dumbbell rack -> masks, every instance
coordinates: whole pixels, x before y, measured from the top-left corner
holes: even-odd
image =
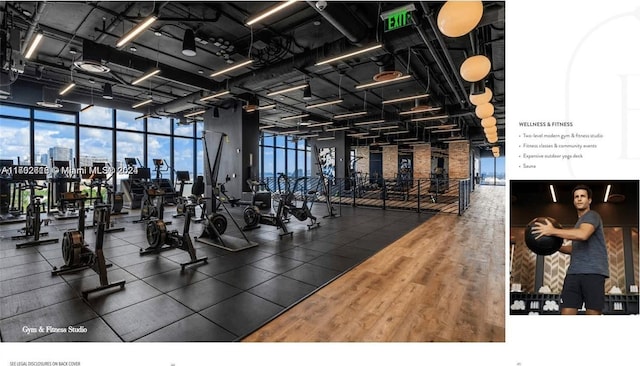
[[[560,294],[527,293],[519,292],[510,292],[510,306],[516,301],[524,301],[525,309],[510,309],[510,315],[528,315],[531,311],[541,315],[560,315],[560,310],[544,310],[544,306],[547,301],[555,301],[558,305],[560,302]],[[603,315],[629,315],[633,314],[638,315],[639,311],[639,294],[622,294],[618,295],[608,294],[605,297],[605,307],[603,311]],[[584,313],[584,311],[579,311],[579,314]]]

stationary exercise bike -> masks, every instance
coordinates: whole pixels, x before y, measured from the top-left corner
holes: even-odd
[[[243,217],[246,225],[242,229],[246,231],[259,228],[260,224],[274,226],[283,231],[278,235],[281,238],[286,235],[292,235],[292,232],[288,231],[285,223],[286,221],[284,214],[285,206],[281,197],[278,203],[276,212],[271,211],[271,194],[266,184],[261,182],[248,180],[248,183],[252,192],[252,200],[251,205],[247,206],[243,211]],[[262,207],[269,209],[269,213],[263,213]]]
[[[143,222],[144,223],[157,219],[163,220],[164,212],[164,200],[166,195],[165,191],[150,183],[148,183],[144,191],[144,196],[142,201],[141,214],[140,219],[132,222],[137,223]],[[172,223],[168,221],[164,223],[168,225]]]
[[[189,173],[188,171],[176,171],[176,179],[179,183],[179,188],[175,198],[176,206],[176,214],[172,217],[177,217],[184,216],[186,212],[186,206],[191,202],[189,197],[183,197],[184,191],[184,187],[186,183],[190,180]]]
[[[294,217],[299,221],[303,221],[310,220],[310,222],[307,226],[309,230],[319,227],[320,225],[315,216],[311,212],[311,207],[308,203],[309,197],[315,195],[317,191],[311,190],[308,191],[303,195],[302,204],[298,207],[295,202],[296,198],[295,196],[299,183],[307,179],[306,177],[297,178],[292,189],[290,187],[289,179],[286,175],[281,173],[278,178],[278,188],[281,193],[281,201],[284,207],[283,212],[283,217],[287,220],[289,219],[290,215]]]
[[[50,219],[41,219],[41,212],[42,208],[41,200],[43,196],[34,194],[36,189],[41,190],[47,187],[46,186],[38,185],[34,179],[28,179],[25,184],[19,186],[20,192],[29,189],[30,193],[30,202],[27,207],[26,212],[26,216],[25,227],[19,231],[23,233],[23,235],[12,236],[11,239],[15,240],[19,240],[33,237],[33,240],[31,240],[17,244],[15,248],[21,248],[29,246],[34,246],[42,244],[53,243],[58,242],[59,238],[53,238],[41,239],[41,237],[48,236],[48,232],[42,232],[41,229],[42,225],[48,226]],[[17,175],[13,177],[16,179]]]
[[[149,247],[140,251],[140,255],[152,254],[156,254],[162,251],[176,248],[188,252],[191,260],[185,263],[181,263],[181,269],[184,270],[185,266],[202,262],[207,263],[207,257],[197,258],[195,249],[189,233],[191,219],[195,214],[195,204],[189,203],[185,205],[185,217],[182,235],[176,230],[168,232],[165,223],[160,219],[149,221],[146,228],[146,234]],[[226,228],[226,220],[225,222],[225,230]]]
[[[95,250],[91,250],[85,242],[84,235],[84,223],[85,225],[84,204],[85,196],[81,194],[76,194],[75,198],[68,198],[76,201],[80,207],[79,224],[78,230],[71,230],[64,233],[62,243],[62,252],[64,263],[60,268],[54,267],[51,275],[62,275],[90,268],[94,270],[99,276],[100,285],[92,289],[82,291],[83,298],[87,299],[88,295],[91,293],[114,287],[119,287],[123,290],[126,280],[110,283],[107,277],[107,269],[112,264],[106,264],[103,249],[104,237],[106,222],[106,212],[110,209],[107,204],[97,203],[94,208],[94,213],[98,218],[98,222],[96,236]]]
[[[114,223],[111,219],[113,205],[110,203],[109,194],[109,184],[107,183],[107,179],[102,178],[98,178],[92,177],[90,184],[83,183],[84,185],[91,188],[91,192],[93,192],[93,188],[96,188],[96,196],[97,197],[93,198],[94,202],[94,213],[91,228],[96,228],[100,219],[101,219],[95,212],[95,207],[100,205],[106,205],[108,208],[104,214],[104,219],[106,223],[105,233],[118,232],[124,231],[126,227],[115,227]],[[105,204],[102,200],[102,189],[103,185],[107,190],[107,203]]]

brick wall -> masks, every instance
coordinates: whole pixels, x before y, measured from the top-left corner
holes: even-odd
[[[395,178],[398,172],[398,146],[394,145],[392,146],[383,146],[382,158],[383,160],[383,174],[384,178]]]
[[[414,154],[413,152],[414,160],[414,171],[413,173],[414,179],[426,179],[430,178],[431,166],[431,144],[425,145],[418,145],[414,146]]]
[[[470,143],[467,141],[462,141],[458,142],[449,143],[449,179],[465,179],[470,177],[469,169],[470,165]]]
[[[356,171],[365,174],[369,175],[370,161],[370,150],[368,146],[365,147],[359,146],[355,147],[356,157],[362,157],[362,159],[357,160],[356,165]]]

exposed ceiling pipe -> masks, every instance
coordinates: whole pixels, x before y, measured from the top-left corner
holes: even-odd
[[[431,55],[441,72],[455,96],[457,101],[463,109],[465,106],[465,102],[466,98],[461,97],[456,87],[453,83],[449,75],[450,72],[446,69],[443,63],[438,55],[436,51],[431,45],[425,32],[419,24],[415,24],[414,28],[419,34]]]
[[[40,20],[42,14],[46,5],[46,1],[38,3],[35,13],[30,21],[30,26],[27,31],[25,37],[25,41],[22,45],[21,49],[21,53],[25,54],[24,53],[32,37],[36,30]],[[17,9],[10,5],[14,9],[17,13]]]
[[[316,5],[321,2],[311,1],[307,1],[307,3],[349,40],[353,44],[357,46],[363,46],[363,42],[367,40],[369,33],[367,26],[360,19],[356,14],[353,14],[349,7],[342,3],[334,2],[323,2],[327,5],[324,7]]]
[[[451,55],[441,35],[436,26],[434,21],[433,16],[429,11],[428,5],[424,2],[419,2],[424,12],[424,15],[427,20],[444,55],[455,77],[457,82],[460,89],[466,91],[466,89],[458,72],[456,72],[457,68],[454,63],[452,59]],[[467,93],[464,94],[467,105],[471,104]]]

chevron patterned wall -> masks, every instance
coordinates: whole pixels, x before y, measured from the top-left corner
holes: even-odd
[[[511,270],[511,283],[521,283],[523,292],[536,292],[535,281],[536,255],[529,250],[524,242],[524,228],[513,227],[510,236],[517,243],[510,248],[513,252],[513,258]],[[610,276],[605,283],[605,288],[608,292],[613,286],[617,286],[624,292],[626,287],[625,278],[623,232],[622,228],[616,227],[606,227],[604,232],[607,243]],[[543,284],[549,286],[552,293],[560,293],[566,273],[570,263],[570,256],[559,253],[544,257],[544,277]],[[635,283],[640,285],[639,272],[639,245],[637,229],[632,229],[632,240]]]
[[[614,286],[619,287],[624,293],[626,287],[625,278],[624,255],[623,236],[623,232],[622,228],[614,227],[616,228],[604,228],[604,232],[607,243],[607,249],[608,253],[610,277],[605,282],[605,290],[608,291]]]
[[[605,290],[608,291],[615,285],[624,291],[625,287],[624,251],[622,229],[618,227],[607,227],[603,229],[607,243],[607,249],[608,253],[610,277],[605,282]],[[559,253],[545,257],[544,268],[544,284],[550,287],[552,293],[560,293],[562,289],[563,281],[570,263],[570,256]]]
[[[514,250],[511,271],[511,283],[520,283],[522,287],[522,292],[533,292],[538,290],[534,288],[535,284],[535,277],[536,255],[529,250],[524,242],[524,227],[518,228],[511,228],[511,232],[510,237],[516,242],[515,246],[511,246],[511,249]]]

